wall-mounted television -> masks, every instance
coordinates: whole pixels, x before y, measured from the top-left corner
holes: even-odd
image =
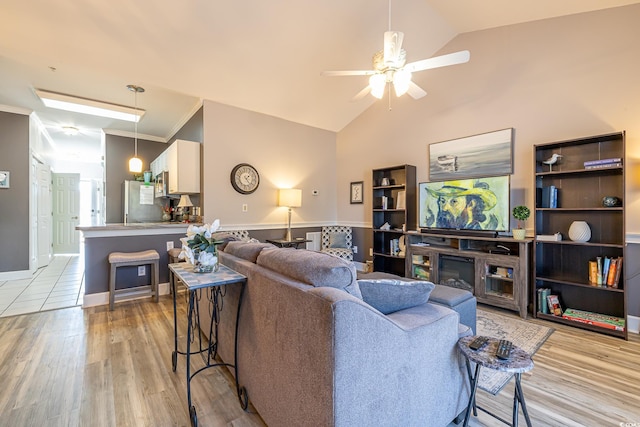
[[[418,201],[419,227],[425,232],[439,230],[470,230],[492,232],[501,232],[509,230],[510,213],[510,175],[504,176],[420,183]]]

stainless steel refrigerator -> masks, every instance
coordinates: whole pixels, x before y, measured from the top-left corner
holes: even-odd
[[[140,181],[125,181],[123,184],[124,206],[124,224],[156,222],[162,222],[163,206],[167,203],[167,199],[162,197],[156,198],[154,184],[152,183],[146,184]]]

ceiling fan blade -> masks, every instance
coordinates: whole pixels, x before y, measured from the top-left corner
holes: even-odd
[[[372,86],[368,85],[363,89],[351,99],[351,102],[356,102],[360,100],[370,93],[371,91],[371,87]]]
[[[401,53],[404,34],[402,32],[392,31],[388,31],[384,33],[384,39],[383,60],[384,64],[388,66],[393,65],[396,63]]]
[[[411,82],[413,81],[409,82],[409,87],[407,91],[407,92],[411,97],[415,99],[419,99],[427,95],[427,92],[423,90],[423,89],[413,82]]]
[[[350,70],[345,71],[324,71],[320,74],[323,76],[365,76],[375,74],[376,72],[372,70]]]
[[[413,72],[436,68],[469,62],[470,54],[468,50],[453,53],[435,57],[410,63],[405,66],[404,69]]]

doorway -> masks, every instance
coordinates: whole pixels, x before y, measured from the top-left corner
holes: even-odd
[[[52,173],[52,183],[53,227],[53,254],[76,254],[80,252],[80,244],[79,231],[75,229],[79,225],[80,211],[80,173]]]

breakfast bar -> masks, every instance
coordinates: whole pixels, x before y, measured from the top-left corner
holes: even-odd
[[[169,272],[168,267],[168,248],[173,247],[181,247],[180,239],[186,235],[186,231],[190,223],[154,223],[108,224],[100,226],[81,226],[76,228],[82,232],[84,246],[85,284],[83,307],[95,306],[108,303],[109,288],[109,266],[108,257],[111,252],[136,252],[154,249],[159,255],[159,280],[161,293],[168,293]],[[135,267],[124,267],[118,273],[120,282],[126,282],[128,287],[132,288],[150,283],[150,272],[148,268],[143,271]]]

